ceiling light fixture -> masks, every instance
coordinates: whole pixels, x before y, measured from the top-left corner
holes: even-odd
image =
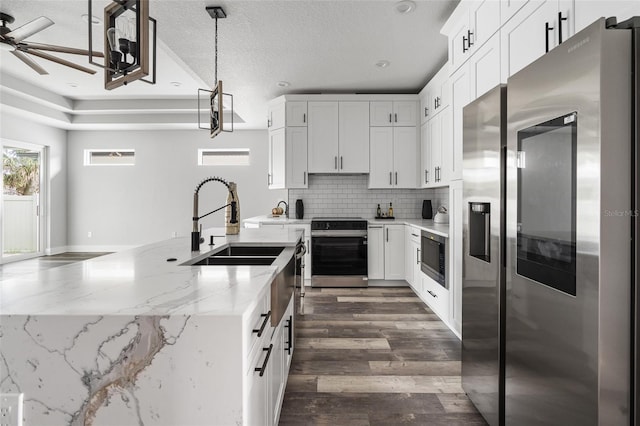
[[[218,80],[218,19],[225,19],[227,16],[223,8],[218,6],[212,6],[204,8],[215,22],[215,35],[214,44],[215,48],[214,59],[214,90],[198,89],[198,128],[203,129],[210,130],[210,138],[217,136],[220,132],[233,132],[234,128],[233,114],[233,95],[223,92],[222,80]],[[200,120],[200,92],[205,92],[209,93],[209,127],[202,127]],[[230,106],[231,125],[230,130],[224,126],[223,114],[224,106],[224,99],[227,99]]]
[[[395,11],[401,14],[408,14],[414,11],[416,7],[416,5],[413,1],[407,0],[402,0],[395,3]]]
[[[104,64],[100,64],[93,61],[93,36],[92,22],[88,20],[89,62],[105,69],[105,89],[110,90],[137,80],[152,84],[156,84],[156,33],[157,21],[149,16],[149,0],[113,0],[108,3],[104,10],[104,23],[105,57]],[[92,0],[88,0],[88,16],[92,16]],[[146,79],[150,74],[152,79]]]
[[[387,60],[380,60],[374,65],[379,68],[387,68],[389,65],[390,67],[390,62]]]
[[[290,85],[290,83],[286,81],[278,81],[276,84],[277,86],[282,88],[289,87]]]
[[[177,81],[174,81],[170,82],[170,86],[171,85],[175,87],[180,87],[182,83]]]
[[[78,84],[74,82],[68,82],[67,85],[73,88],[79,87],[78,86]]]
[[[94,25],[98,25],[102,23],[101,19],[95,16],[91,16],[91,24]],[[89,19],[89,15],[88,14],[84,14],[80,16],[82,17],[83,22],[88,23]]]

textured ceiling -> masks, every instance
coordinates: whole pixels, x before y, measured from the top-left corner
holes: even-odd
[[[228,17],[219,21],[219,78],[224,81],[225,92],[233,94],[235,111],[246,121],[245,128],[264,128],[266,124],[266,102],[273,97],[290,93],[417,93],[446,60],[447,50],[446,38],[438,33],[440,28],[457,4],[458,0],[417,0],[414,13],[402,15],[394,11],[395,0],[357,1],[301,0],[276,1],[150,0],[151,15],[158,20],[158,37],[166,51],[158,68],[159,85],[154,86],[138,83],[107,92],[100,88],[102,75],[92,76],[98,83],[69,93],[68,76],[49,79],[46,85],[51,91],[76,98],[159,97],[194,95],[193,86],[213,84],[214,22],[205,10],[206,6],[220,5],[224,7]],[[13,27],[41,15],[49,16],[56,24],[28,40],[86,48],[86,24],[79,18],[87,9],[87,0],[0,0],[0,9],[17,17]],[[0,69],[23,76],[33,72],[21,64],[6,60],[8,52],[2,51]],[[383,69],[376,67],[374,63],[384,59],[391,65]],[[183,81],[183,86],[177,89],[167,83],[176,80]],[[292,84],[285,89],[275,85],[281,79]],[[94,8],[99,11],[106,1],[94,0]],[[33,81],[47,79],[36,74],[28,77]],[[72,75],[83,74],[73,70]]]

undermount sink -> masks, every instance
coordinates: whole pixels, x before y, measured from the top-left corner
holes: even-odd
[[[230,246],[218,251],[199,261],[190,265],[271,265],[285,248],[281,246]]]

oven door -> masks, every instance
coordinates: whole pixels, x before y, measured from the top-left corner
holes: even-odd
[[[320,231],[312,235],[312,286],[334,287],[353,286],[366,286],[368,269],[367,256],[367,235],[362,233],[340,234]]]
[[[422,232],[421,241],[421,271],[433,279],[445,288],[448,288],[446,277],[446,239],[442,237],[425,232]]]

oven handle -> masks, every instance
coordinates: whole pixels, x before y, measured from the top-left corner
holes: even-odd
[[[367,237],[367,231],[342,230],[317,230],[311,232],[312,239],[314,237]]]

